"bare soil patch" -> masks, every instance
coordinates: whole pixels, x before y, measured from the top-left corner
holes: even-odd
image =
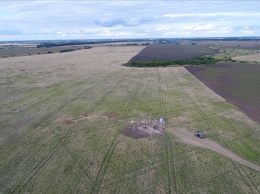
[[[112,113],[104,115],[107,116],[109,118],[116,118],[118,116],[116,114]]]
[[[166,45],[150,45],[146,47],[139,53],[130,60],[129,62],[149,61],[156,60],[175,60],[192,59],[198,57],[204,56],[205,55],[218,53],[218,51],[214,49],[210,49],[210,48],[206,46],[186,45],[182,45],[168,44]]]
[[[229,158],[232,160],[237,162],[241,164],[249,167],[260,172],[260,167],[248,161],[243,159],[226,148],[211,140],[207,138],[203,139],[196,137],[195,137],[193,133],[185,130],[183,129],[173,129],[171,130],[178,139],[182,142],[186,144],[204,148],[211,150]]]
[[[80,115],[80,119],[84,119],[99,118],[97,117],[102,118],[112,118],[110,119],[114,118],[117,118],[117,114],[113,113],[112,113],[101,115],[90,113],[87,113]]]
[[[130,126],[129,126],[125,129],[124,130],[124,134],[129,137],[137,139],[143,138],[151,136],[163,135],[165,131],[165,130],[162,126],[162,125],[150,123],[149,124],[141,123],[137,123]]]
[[[77,122],[76,120],[69,119],[65,119],[64,122],[66,125],[71,125]]]

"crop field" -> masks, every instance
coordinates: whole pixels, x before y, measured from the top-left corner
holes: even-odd
[[[259,56],[260,50],[256,50],[242,49],[220,49],[220,53],[212,55],[216,59],[231,59],[239,61],[258,61],[254,59],[256,58],[254,57],[259,58],[256,56]],[[244,58],[246,59],[248,60],[244,60]]]
[[[1,132],[0,141],[0,193],[148,193],[251,193],[258,194],[260,190],[260,126],[241,111],[208,88],[183,67],[151,68],[133,68],[122,66],[145,47],[140,46],[118,47],[97,47],[90,49],[71,52],[0,59],[0,128]],[[155,136],[146,136],[142,138],[133,138],[125,135],[124,130],[135,124],[156,122],[160,118],[164,118],[165,122],[162,126],[165,132]],[[203,131],[206,135],[207,144],[193,135],[194,131]],[[228,150],[234,154],[229,156],[220,150],[214,149],[209,144],[216,145],[221,149]],[[195,142],[192,146],[185,140],[186,134]],[[239,161],[236,157],[246,160],[248,164]]]
[[[150,45],[146,47],[139,53],[132,58],[129,62],[149,61],[156,60],[175,60],[190,59],[210,54],[214,54],[218,52],[218,51],[214,49],[210,49],[209,47],[205,46],[190,45],[186,45],[166,44],[167,45],[162,44],[158,44],[156,45]]]
[[[69,50],[67,49],[73,50],[77,50],[84,49],[88,47],[87,45],[80,45],[64,46],[60,46],[48,48],[36,48],[36,45],[25,44],[3,45],[0,44],[0,58],[4,58],[21,56],[36,55],[47,54],[58,53],[64,50]]]
[[[247,61],[254,62],[252,61],[256,62],[260,62],[260,53],[259,55],[260,51],[259,50],[258,54],[256,54],[254,53],[250,55],[242,56],[233,57],[234,60]]]
[[[254,119],[260,123],[260,92],[259,88],[260,80],[260,66],[257,64],[248,64],[226,63],[222,63],[212,66],[190,67],[186,67],[189,71],[204,83],[210,88],[224,98],[238,107],[245,112]]]
[[[244,41],[246,40],[237,41],[239,40],[228,41],[224,41],[218,40],[220,41],[191,41],[199,46],[207,46],[212,48],[223,49],[237,49],[254,50],[260,50],[260,41],[258,40]]]

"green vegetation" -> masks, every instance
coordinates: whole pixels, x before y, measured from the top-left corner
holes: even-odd
[[[58,51],[61,53],[64,52],[70,52],[76,50],[74,49],[66,49]]]
[[[212,55],[211,56],[216,59],[230,59],[234,57],[240,56],[249,55],[260,53],[260,50],[256,50],[240,49],[222,49],[220,53]]]
[[[205,132],[206,137],[219,143],[250,162],[260,165],[259,157],[259,125],[251,120],[235,107],[214,93],[182,67],[174,68],[148,68],[144,70],[136,68],[123,68],[120,64],[126,63],[132,56],[140,51],[140,47],[100,47],[83,52],[56,54],[55,61],[48,55],[2,59],[4,61],[0,67],[0,81],[1,85],[0,100],[1,113],[0,122],[1,133],[0,144],[0,193],[122,193],[126,194],[131,193],[179,193],[183,194],[200,193],[259,193],[260,177],[259,172],[210,150],[184,144],[171,132],[176,129],[184,129],[192,133],[198,130]],[[123,135],[123,130],[133,123],[150,120],[157,121],[162,116],[166,122],[163,126],[168,130],[164,135],[139,139],[133,139]],[[115,119],[104,116],[111,113],[116,114]]]
[[[169,60],[165,61],[161,60],[145,61],[135,62],[130,62],[126,64],[126,66],[135,67],[158,67],[175,66],[192,65],[212,65],[224,60],[217,59],[212,57],[200,57],[198,58],[193,59],[177,60]]]

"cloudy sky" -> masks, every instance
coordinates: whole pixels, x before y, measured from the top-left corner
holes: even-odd
[[[121,1],[88,1],[78,0],[70,1],[54,0],[50,1],[6,0],[1,0],[0,11],[0,41],[13,40],[40,40],[63,39],[80,39],[135,38],[163,38],[196,37],[259,36],[260,36],[260,1],[247,1],[227,0],[223,1],[217,0],[198,0],[192,1],[184,0],[180,1],[174,0],[161,0],[131,1],[127,0]]]

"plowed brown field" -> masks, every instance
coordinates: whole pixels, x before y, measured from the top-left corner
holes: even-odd
[[[259,88],[260,82],[260,64],[242,64],[226,63],[222,63],[212,66],[201,66],[197,67],[194,66],[186,67],[193,75],[199,79],[206,85],[218,94],[227,100],[235,105],[246,113],[251,117],[260,123],[260,92]]]

